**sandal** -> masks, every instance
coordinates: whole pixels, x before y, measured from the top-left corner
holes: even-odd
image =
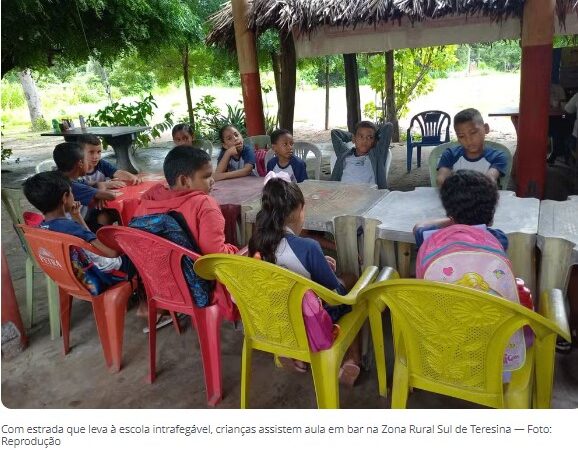
[[[341,384],[351,387],[353,387],[355,382],[360,374],[360,366],[352,362],[347,362],[342,365],[339,372],[339,380]]]
[[[159,315],[157,318],[156,325],[156,329],[158,330],[172,323],[172,318],[171,316]],[[143,328],[143,333],[149,333],[149,327],[147,326]]]
[[[570,353],[572,349],[572,344],[563,339],[559,338],[556,343],[556,351],[557,353],[566,354]]]
[[[286,357],[277,357],[282,366],[287,370],[300,373],[307,373],[307,367],[306,363]]]

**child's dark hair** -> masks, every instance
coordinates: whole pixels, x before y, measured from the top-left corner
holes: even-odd
[[[60,206],[63,195],[71,190],[71,183],[69,179],[59,171],[48,171],[40,173],[28,178],[23,185],[23,191],[25,196],[32,205],[44,214],[55,210]]]
[[[285,135],[291,135],[291,132],[286,129],[278,128],[280,129],[276,129],[270,134],[271,144],[276,144],[280,137],[284,136]]]
[[[259,252],[262,260],[272,263],[276,263],[275,253],[278,245],[285,235],[285,223],[293,211],[304,205],[304,197],[299,187],[296,183],[289,183],[279,178],[275,178],[267,182],[263,189],[261,204],[261,208],[256,218],[255,231],[249,242],[248,248],[250,257]]]
[[[174,186],[178,177],[182,175],[189,176],[193,176],[195,172],[211,161],[210,157],[204,150],[190,146],[182,145],[173,148],[166,156],[163,165],[163,169],[165,177],[169,186]]]
[[[172,130],[173,139],[176,133],[182,131],[188,134],[193,138],[194,138],[194,133],[193,129],[189,124],[185,123],[180,123],[176,125],[175,125]]]
[[[356,134],[359,128],[368,128],[372,129],[375,133],[377,132],[377,128],[375,124],[370,121],[364,120],[357,123],[354,128],[354,135]]]
[[[101,145],[101,141],[96,135],[92,134],[84,134],[80,136],[79,136],[77,140],[78,143],[83,150],[85,145],[92,145],[97,146]]]
[[[78,142],[64,142],[55,146],[53,153],[53,158],[59,171],[66,173],[72,171],[79,161],[84,161],[84,153]]]
[[[480,112],[476,109],[472,108],[468,108],[461,111],[457,113],[454,117],[454,127],[457,125],[468,122],[473,122],[477,124],[484,124],[484,120]]]
[[[238,131],[237,127],[234,125],[229,123],[223,126],[219,129],[219,138],[221,142],[224,142],[223,137],[225,130],[232,128]]]
[[[459,170],[446,178],[440,189],[440,197],[447,216],[453,219],[455,224],[475,225],[484,224],[489,226],[492,222],[499,197],[497,184],[485,174],[479,172],[468,170]]]

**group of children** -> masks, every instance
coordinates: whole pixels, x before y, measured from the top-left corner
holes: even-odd
[[[237,253],[239,248],[225,241],[225,220],[217,202],[210,194],[215,181],[255,174],[255,157],[253,149],[244,145],[240,132],[230,124],[219,131],[222,146],[214,172],[208,153],[193,146],[194,136],[190,126],[181,124],[172,131],[176,146],[166,155],[163,168],[168,187],[159,184],[144,193],[135,216],[175,211],[181,213],[191,234],[198,244],[202,253]],[[92,244],[106,256],[95,258],[95,262],[101,270],[119,269],[127,264],[117,252],[101,243],[94,233],[97,228],[114,220],[109,211],[100,208],[103,202],[115,198],[114,189],[129,184],[140,183],[139,177],[116,168],[101,159],[102,146],[98,138],[89,135],[81,138],[78,143],[59,143],[53,151],[58,171],[36,174],[24,182],[24,192],[29,201],[44,214],[43,228],[76,236]],[[281,175],[268,177],[263,189],[262,204],[248,248],[248,255],[285,267],[337,292],[346,293],[354,284],[355,278],[347,274],[337,277],[335,259],[325,256],[317,240],[300,236],[304,221],[304,197],[298,184],[307,177],[304,162],[293,155],[293,136],[286,130],[276,130],[270,137],[275,156],[266,167],[274,173],[285,172]],[[424,241],[424,232],[454,224],[491,226],[498,199],[496,181],[505,171],[504,160],[494,150],[484,148],[484,137],[488,130],[477,110],[464,110],[455,117],[454,126],[461,146],[454,150],[447,150],[440,161],[438,172],[442,201],[447,213],[447,218],[415,227],[417,245]],[[380,189],[386,186],[385,166],[391,134],[391,123],[378,128],[371,122],[363,121],[358,124],[353,135],[335,130],[331,133],[337,158],[331,180],[377,184]],[[359,374],[360,352],[356,342],[350,350],[342,367],[341,380],[352,386]],[[218,303],[228,319],[235,320],[237,312],[231,297],[223,286],[217,285],[213,295],[213,303]],[[333,307],[325,306],[334,323],[351,310],[349,306]],[[487,228],[507,249],[507,238],[501,231]],[[304,363],[289,360],[289,365],[299,371],[307,370]],[[81,212],[83,206],[89,208],[86,213]]]

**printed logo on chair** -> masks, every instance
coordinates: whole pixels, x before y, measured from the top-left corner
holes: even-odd
[[[63,269],[61,265],[51,252],[44,248],[40,248],[38,254],[39,259],[42,263],[58,269]]]

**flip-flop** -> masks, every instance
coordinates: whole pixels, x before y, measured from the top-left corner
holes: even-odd
[[[360,368],[357,364],[353,363],[346,363],[340,368],[339,375],[339,380],[341,384],[351,387],[353,387],[355,382],[358,377],[360,373]]]
[[[287,357],[278,357],[279,361],[283,367],[287,370],[300,373],[306,373],[307,371],[306,367],[301,366],[299,363],[303,363],[301,361],[297,361]]]
[[[162,328],[172,323],[172,317],[170,316],[166,316],[162,315],[157,318],[156,324],[156,328],[157,330]],[[143,328],[143,333],[149,333],[149,327],[147,326]]]

